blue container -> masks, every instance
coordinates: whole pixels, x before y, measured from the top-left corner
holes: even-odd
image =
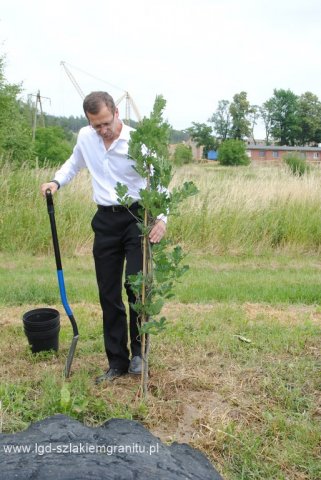
[[[207,156],[208,160],[217,160],[218,154],[217,155],[217,151],[213,150],[210,150],[209,152],[208,150]]]

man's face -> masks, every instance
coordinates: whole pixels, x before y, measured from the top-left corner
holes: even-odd
[[[106,105],[103,105],[100,110],[97,114],[92,114],[87,112],[87,117],[92,128],[105,140],[110,141],[114,139],[116,132],[116,127],[119,114],[118,109],[116,108],[114,116]]]

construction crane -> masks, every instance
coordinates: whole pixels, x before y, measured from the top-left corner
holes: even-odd
[[[130,95],[129,92],[125,91],[125,93],[115,102],[116,106],[120,104],[123,99],[127,100],[126,101],[125,112],[125,119],[130,122],[130,116],[131,108],[132,108],[139,122],[141,119],[141,117],[137,107],[133,99]]]
[[[74,86],[81,97],[83,100],[85,97],[85,95],[82,90],[78,83],[66,65],[67,64],[63,61],[60,62],[60,63],[63,67],[67,75],[71,81]]]
[[[116,100],[115,105],[117,106],[125,99],[126,102],[125,107],[125,119],[128,124],[130,121],[130,114],[132,109],[138,121],[141,121],[141,116],[137,107],[133,99],[130,95],[128,91],[124,91],[123,95],[118,99]],[[74,86],[76,90],[82,99],[84,99],[85,95],[75,78],[67,66],[65,61],[61,61],[60,63],[63,67],[68,77]],[[97,80],[99,80],[112,86],[115,88],[120,89],[120,88],[115,86],[88,73],[80,69],[77,69]],[[75,68],[77,67],[72,67]]]

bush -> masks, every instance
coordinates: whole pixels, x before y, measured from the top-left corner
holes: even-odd
[[[303,175],[309,171],[309,167],[307,164],[306,159],[301,156],[297,153],[292,153],[294,154],[286,154],[283,158],[283,159],[285,163],[288,167],[293,175],[299,176]]]
[[[21,92],[21,86],[7,83],[4,74],[4,58],[0,56],[0,157],[4,160],[9,160],[12,165],[19,167],[24,161],[29,160],[32,156],[32,140],[31,129],[28,125],[20,110],[20,104],[18,97]]]
[[[184,164],[191,163],[193,159],[191,147],[183,144],[178,144],[175,149],[175,151],[173,157],[174,164],[180,166]]]
[[[220,146],[218,150],[218,160],[221,165],[229,166],[234,165],[234,166],[241,165],[250,165],[250,159],[246,152],[246,146],[244,142],[240,140],[229,139],[223,142]]]
[[[72,148],[69,142],[67,141],[65,132],[61,127],[57,126],[52,126],[54,127],[40,128],[36,129],[35,144],[35,152],[38,158],[38,162],[39,166],[47,165],[52,166],[56,166],[61,164],[69,158],[72,152]]]

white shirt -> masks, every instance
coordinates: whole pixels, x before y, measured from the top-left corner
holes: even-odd
[[[140,199],[139,190],[146,188],[146,182],[134,169],[135,161],[129,158],[128,153],[128,143],[130,139],[130,133],[133,129],[123,123],[119,137],[106,149],[102,137],[90,126],[83,127],[79,132],[76,145],[71,156],[56,173],[54,178],[62,186],[70,182],[75,175],[83,168],[87,168],[91,175],[93,191],[93,199],[96,204],[107,206],[119,204],[115,188],[118,182],[128,187],[128,195],[135,201]]]

